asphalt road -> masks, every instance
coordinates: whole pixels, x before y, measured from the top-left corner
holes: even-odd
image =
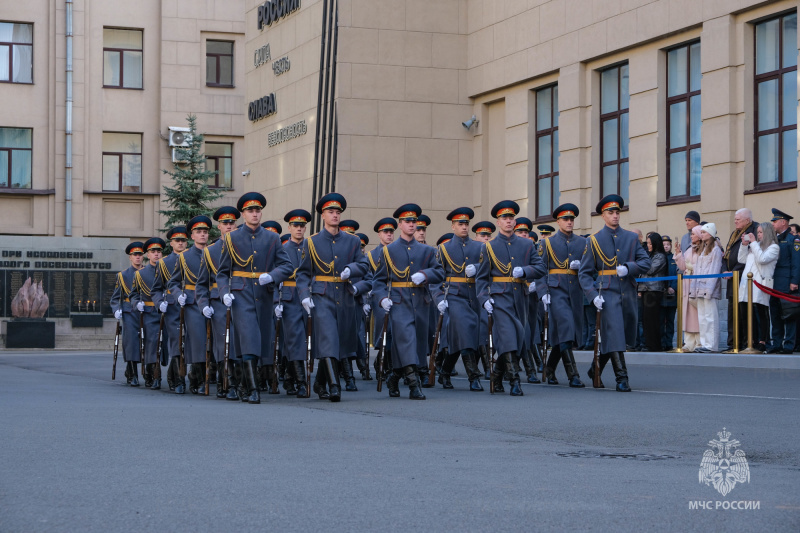
[[[260,406],[125,387],[121,362],[117,382],[110,381],[111,354],[56,352],[0,353],[0,531],[128,531],[141,528],[168,531],[403,531],[414,530],[507,531],[563,530],[624,531],[800,531],[800,371],[636,365],[630,367],[632,394],[619,394],[612,390],[568,389],[562,369],[560,386],[524,385],[524,398],[484,393],[469,393],[463,371],[453,380],[456,390],[426,389],[427,402],[409,402],[405,386],[397,400],[375,391],[375,382],[357,381],[359,392],[343,393],[342,403],[264,395]],[[726,497],[698,482],[698,469],[707,444],[724,426],[739,440],[750,464],[750,483],[737,485]],[[760,502],[757,510],[713,509],[717,502]],[[689,509],[694,501],[711,502],[712,510]],[[607,387],[614,382],[609,367],[604,376]]]

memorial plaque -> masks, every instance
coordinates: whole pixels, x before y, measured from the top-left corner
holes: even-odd
[[[104,317],[113,318],[113,312],[110,306],[110,302],[116,283],[116,279],[117,273],[111,272],[104,272],[101,274],[102,278],[102,306],[101,311]]]
[[[70,272],[66,271],[54,271],[48,273],[49,281],[45,281],[45,289],[48,295],[49,301],[49,307],[46,316],[50,318],[68,318],[70,315],[70,284],[71,286]]]
[[[6,306],[10,306],[10,302],[7,298],[5,289],[6,285],[6,275],[5,271],[0,271],[0,316],[10,316],[10,310]]]
[[[6,281],[4,289],[5,299],[7,303],[5,316],[11,317],[12,315],[11,302],[27,278],[26,271],[20,270],[6,270],[5,273]]]

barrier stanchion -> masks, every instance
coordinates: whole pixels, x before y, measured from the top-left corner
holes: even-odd
[[[747,284],[747,329],[748,341],[747,348],[741,351],[742,354],[761,354],[759,350],[753,348],[753,332],[752,328],[753,318],[753,273],[751,272],[747,274],[748,281]]]
[[[739,325],[739,312],[738,308],[739,298],[739,271],[732,271],[732,303],[734,336],[733,337],[733,345],[732,349],[724,351],[725,354],[736,354],[740,353],[739,348],[739,340],[740,336]],[[730,322],[731,317],[728,317],[729,321]],[[728,325],[730,328],[730,323]]]
[[[668,351],[667,353],[683,353],[683,321],[683,275],[680,273],[677,274],[677,321],[676,325],[677,327],[676,348]]]

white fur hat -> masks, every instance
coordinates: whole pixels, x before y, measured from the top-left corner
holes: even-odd
[[[717,232],[716,225],[713,223],[709,222],[709,223],[704,224],[701,229],[706,232],[710,234],[712,238],[716,238],[717,236]]]

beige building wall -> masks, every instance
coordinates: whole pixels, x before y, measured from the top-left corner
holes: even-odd
[[[241,192],[244,151],[244,0],[210,0],[202,2],[185,2],[177,0],[142,0],[134,3],[117,0],[75,0],[73,10],[73,168],[72,237],[113,237],[146,238],[158,234],[164,222],[159,214],[162,188],[172,180],[160,170],[172,168],[171,153],[166,140],[169,126],[185,127],[187,113],[197,114],[199,131],[206,134],[207,141],[233,142],[233,189],[218,204],[235,202]],[[9,220],[0,231],[7,234],[65,236],[66,2],[30,1],[5,3],[1,15],[3,21],[33,23],[34,84],[0,84],[0,100],[4,102],[0,126],[33,128],[33,166],[32,189],[0,189],[0,208]],[[143,90],[103,88],[103,27],[143,30]],[[140,193],[103,192],[102,179],[102,132],[142,133],[142,185]],[[206,87],[205,79],[205,42],[208,38],[234,41],[235,89]]]

